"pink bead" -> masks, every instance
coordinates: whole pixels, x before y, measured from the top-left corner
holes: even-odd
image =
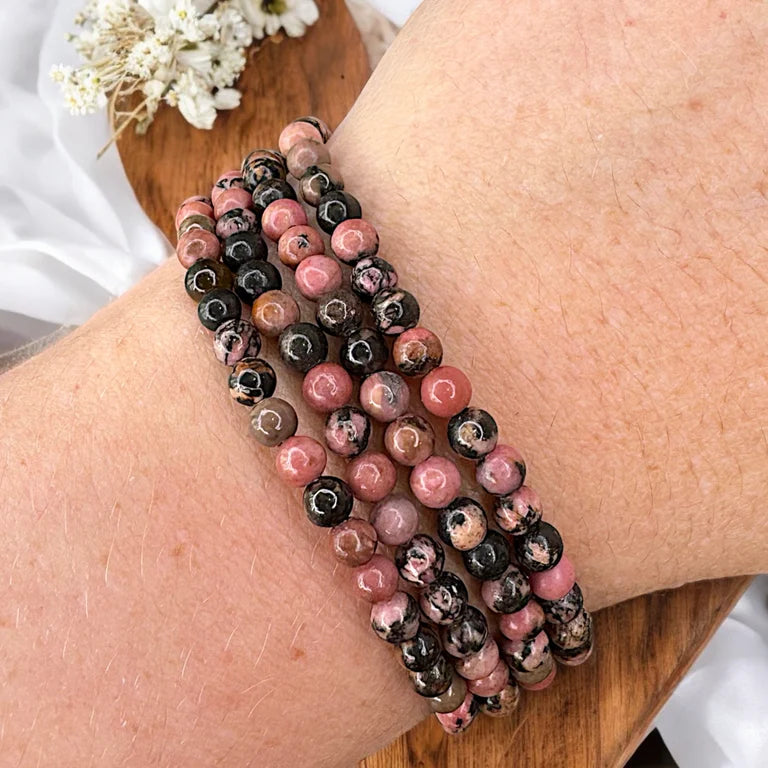
[[[186,217],[196,214],[213,217],[213,209],[208,199],[201,196],[197,196],[186,199],[179,207],[175,219],[175,227],[177,231],[181,223]]]
[[[486,676],[482,678],[468,680],[467,685],[468,690],[477,696],[488,697],[493,696],[501,692],[509,684],[509,668],[506,662],[500,659],[492,671]]]
[[[303,487],[321,475],[326,465],[327,458],[325,449],[318,441],[306,436],[294,436],[289,438],[281,444],[276,454],[276,467],[279,477],[288,484],[298,487]]]
[[[298,225],[288,229],[280,237],[277,250],[280,261],[287,266],[294,269],[306,258],[314,255],[325,254],[325,244],[319,232],[311,226],[305,225]]]
[[[438,720],[445,731],[450,734],[458,734],[467,729],[476,716],[479,710],[472,693],[468,692],[464,701],[455,711],[448,713],[436,713],[435,716]]]
[[[359,596],[371,603],[387,600],[393,596],[397,588],[398,580],[397,568],[392,560],[380,554],[374,554],[367,563],[354,569],[353,574],[353,583]]]
[[[431,413],[442,418],[449,418],[457,414],[469,404],[472,392],[471,382],[461,370],[451,366],[440,366],[427,374],[421,382],[421,399],[426,409]]]
[[[460,659],[455,662],[455,668],[458,674],[468,680],[474,680],[486,677],[492,672],[499,662],[500,658],[498,644],[489,636],[482,648],[476,653]]]
[[[323,143],[327,140],[329,133],[327,126],[319,120],[318,123],[322,128],[319,128],[311,123],[300,120],[295,120],[287,125],[282,131],[279,137],[278,144],[279,150],[283,155],[287,155],[293,146],[299,141],[303,139],[309,139],[314,141]]]
[[[432,456],[419,464],[412,470],[409,481],[412,492],[423,505],[435,509],[445,507],[457,497],[461,484],[460,474],[455,464],[448,459],[438,456]]]
[[[418,509],[407,497],[401,494],[393,494],[382,500],[371,510],[370,521],[376,531],[379,540],[386,545],[394,546],[404,544],[409,541],[418,529],[419,517]]]
[[[211,194],[211,202],[215,206],[220,196],[227,190],[231,188],[244,188],[245,184],[240,168],[223,173],[217,180],[212,189]]]
[[[326,362],[314,367],[305,375],[302,386],[302,393],[305,400],[314,410],[324,413],[328,413],[348,403],[352,395],[353,389],[353,382],[348,372],[338,364]]]
[[[218,260],[220,253],[220,242],[215,234],[207,230],[196,227],[185,232],[179,239],[176,249],[176,254],[183,267],[188,268],[197,261],[204,258]]]
[[[348,467],[347,481],[357,499],[366,502],[377,502],[385,498],[393,489],[397,479],[397,475],[394,465],[386,455],[380,452],[368,451],[351,461]]]
[[[540,691],[550,686],[554,680],[557,672],[557,665],[553,664],[551,672],[541,682],[535,683],[529,683],[519,682],[520,687],[530,691]]]
[[[376,550],[378,539],[375,529],[371,523],[360,518],[350,517],[345,521],[331,529],[331,545],[332,551],[337,561],[349,567],[360,566],[370,561]]]
[[[230,210],[237,208],[242,208],[244,209],[252,207],[252,197],[250,192],[243,188],[237,187],[233,187],[225,190],[217,197],[217,201],[214,205],[214,214],[217,219]]]
[[[378,371],[366,377],[361,385],[359,395],[360,405],[367,414],[378,421],[385,422],[391,422],[407,412],[410,400],[410,391],[405,381],[399,374],[389,371]]]
[[[564,554],[557,565],[545,571],[529,573],[529,583],[534,593],[543,600],[552,601],[562,599],[573,587],[576,580],[575,570],[569,559]]]
[[[514,613],[501,615],[499,619],[499,628],[503,635],[511,640],[529,640],[544,628],[545,618],[541,605],[535,600],[531,599],[524,608]]]
[[[327,148],[323,143],[310,139],[300,139],[294,143],[286,156],[286,163],[288,171],[294,178],[300,179],[311,167],[330,163],[330,154]]]
[[[374,227],[364,219],[349,219],[339,223],[333,233],[331,239],[331,249],[339,260],[348,264],[353,264],[363,258],[376,255],[379,248],[379,236]]]
[[[294,200],[287,198],[283,198],[274,201],[267,206],[262,215],[262,231],[270,240],[277,241],[290,227],[308,224],[306,214],[301,204]]]
[[[322,255],[313,255],[301,261],[296,269],[295,278],[296,285],[301,294],[306,298],[314,301],[324,294],[337,289],[341,286],[343,277],[340,265],[332,258]]]
[[[435,437],[434,432],[429,422],[421,417],[413,414],[406,414],[391,422],[386,429],[384,441],[388,453],[397,462],[406,466],[414,466],[427,458],[433,453]]]
[[[511,493],[521,486],[525,477],[525,463],[520,453],[511,445],[499,444],[478,463],[476,471],[476,480],[487,492],[496,495],[506,495]]]

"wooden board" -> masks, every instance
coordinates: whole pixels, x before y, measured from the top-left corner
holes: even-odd
[[[596,619],[599,648],[593,661],[585,667],[563,672],[552,690],[526,697],[517,715],[505,721],[482,718],[461,738],[447,738],[432,718],[363,763],[364,768],[486,768],[506,764],[538,768],[616,768],[624,764],[646,732],[661,705],[750,581],[736,579],[690,585],[675,591],[640,598],[599,613]],[[181,199],[204,188],[225,168],[238,166],[245,148],[273,145],[280,129],[294,116],[317,113],[335,127],[350,108],[368,77],[367,58],[358,34],[342,0],[324,0],[321,20],[303,39],[265,45],[253,55],[240,83],[245,95],[243,105],[233,113],[220,116],[212,132],[193,130],[176,111],[163,110],[146,136],[138,137],[129,132],[118,145],[129,177],[148,215],[173,240],[172,214]]]

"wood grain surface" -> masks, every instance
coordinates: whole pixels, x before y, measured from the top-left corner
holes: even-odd
[[[645,734],[659,708],[750,581],[744,578],[693,584],[677,590],[643,597],[601,612],[595,617],[598,649],[589,664],[575,669],[561,668],[555,685],[545,692],[524,696],[518,714],[504,721],[482,717],[460,738],[447,737],[431,718],[361,764],[366,768],[487,768],[514,764],[528,768],[616,768],[624,764]],[[269,43],[253,53],[240,83],[245,95],[240,109],[219,117],[212,132],[193,130],[175,110],[162,110],[146,136],[140,138],[128,131],[118,147],[137,195],[151,219],[173,240],[173,212],[182,198],[208,188],[222,170],[236,167],[249,148],[274,146],[282,125],[300,114],[317,114],[335,127],[353,103],[369,75],[366,53],[342,0],[322,0],[320,21],[303,39]]]

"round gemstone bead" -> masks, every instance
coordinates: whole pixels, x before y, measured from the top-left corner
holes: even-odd
[[[299,263],[295,275],[295,280],[297,288],[302,295],[309,300],[314,301],[324,294],[336,290],[341,287],[343,277],[340,265],[332,258],[322,255],[314,255],[308,257]]]
[[[546,632],[541,631],[529,640],[510,640],[505,638],[501,639],[501,650],[514,672],[534,672],[550,664],[552,660],[548,636]],[[530,679],[525,682],[538,682]]]
[[[506,613],[499,618],[499,629],[504,636],[513,640],[529,640],[544,628],[545,620],[544,612],[540,604],[535,600],[528,600],[524,607],[512,613]]]
[[[239,208],[250,208],[253,203],[251,193],[242,188],[233,187],[225,191],[217,197],[217,201],[214,205],[214,213],[216,220],[224,214],[231,210]]]
[[[282,290],[270,290],[261,294],[253,304],[251,315],[252,322],[263,335],[269,337],[277,337],[289,326],[299,321],[300,311],[295,299]]]
[[[353,584],[358,595],[369,602],[374,603],[391,598],[397,589],[398,579],[398,574],[394,564],[390,559],[379,554],[374,554],[367,563],[357,567],[353,573]]]
[[[453,711],[448,713],[436,713],[436,717],[445,731],[451,735],[455,735],[465,731],[474,720],[479,711],[479,699],[470,692],[468,692],[464,700],[459,707]]]
[[[461,553],[466,570],[474,577],[484,581],[497,579],[503,574],[509,564],[510,556],[508,544],[503,535],[494,530],[489,530],[482,542],[472,549]]]
[[[274,265],[266,261],[258,260],[252,260],[240,266],[235,277],[235,291],[242,301],[247,304],[252,304],[263,294],[268,291],[279,290],[282,286],[282,279],[280,273]]]
[[[306,225],[307,221],[306,213],[300,203],[288,198],[282,198],[274,201],[267,206],[262,215],[261,222],[262,230],[267,237],[274,241],[278,241],[285,232],[292,227]]]
[[[212,203],[210,199],[202,196],[193,196],[183,201],[177,210],[175,221],[175,228],[178,229],[181,223],[187,216],[197,214],[212,217],[213,213]]]
[[[316,211],[317,224],[328,234],[332,234],[337,226],[345,220],[360,218],[362,213],[360,204],[355,197],[344,191],[336,189],[327,193],[320,198]]]
[[[214,233],[198,228],[187,230],[179,239],[175,250],[179,261],[184,268],[189,268],[197,261],[202,259],[217,260],[220,254],[220,241]]]
[[[275,447],[296,433],[298,422],[297,416],[293,407],[286,401],[280,398],[270,397],[258,403],[252,410],[250,416],[251,429],[254,436],[259,443],[267,447]]]
[[[325,468],[327,459],[325,448],[318,441],[306,436],[293,436],[284,441],[276,453],[275,461],[277,474],[284,483],[297,487],[303,487],[320,476]]]
[[[527,570],[535,572],[542,571],[555,567],[562,557],[563,549],[562,539],[556,528],[547,522],[540,522],[539,524],[522,536],[516,536],[513,541],[517,559],[521,566]]]
[[[296,200],[296,194],[294,189],[288,182],[283,179],[268,179],[258,184],[254,189],[252,193],[252,202],[255,207],[263,211],[272,203],[278,200],[285,199]]]
[[[403,664],[409,671],[416,672],[424,671],[435,664],[441,654],[441,644],[437,634],[429,625],[422,624],[414,637],[404,642],[400,646]]]
[[[235,274],[243,264],[255,260],[266,261],[268,254],[268,249],[266,243],[258,233],[250,231],[236,233],[228,237],[224,242],[222,256],[223,263]]]
[[[279,348],[281,357],[285,363],[296,370],[305,373],[326,359],[328,351],[328,344],[324,333],[316,325],[309,323],[296,323],[286,328],[280,335]]]
[[[349,567],[355,567],[363,565],[371,560],[377,548],[377,535],[373,526],[367,521],[361,518],[352,517],[331,529],[331,546],[334,556],[338,562]]]
[[[351,461],[348,467],[347,480],[356,498],[365,502],[377,502],[385,498],[393,489],[397,479],[395,467],[386,455],[379,452],[367,451]]]
[[[448,545],[460,551],[468,551],[479,545],[486,536],[487,528],[487,522],[484,510],[475,500],[463,496],[455,499],[445,508],[439,512],[437,524],[437,532],[442,541]]]
[[[466,697],[467,693],[467,683],[463,678],[457,675],[453,675],[451,684],[445,692],[434,697],[430,697],[429,701],[431,710],[436,713],[446,713],[454,711],[462,704]]]
[[[398,281],[398,276],[393,266],[388,262],[381,258],[375,256],[362,258],[354,265],[350,279],[350,284],[354,292],[365,301],[372,301],[375,295],[383,290],[396,288]]]
[[[475,679],[469,679],[467,685],[468,689],[475,695],[484,697],[493,696],[499,693],[508,685],[510,676],[508,664],[498,656],[498,646],[497,649],[497,662],[494,668],[486,676]]]
[[[442,572],[444,563],[444,551],[441,544],[426,534],[420,533],[414,536],[405,544],[398,546],[395,555],[395,561],[399,574],[404,580],[421,587],[433,582]]]
[[[246,357],[257,357],[261,349],[261,340],[257,329],[247,320],[233,319],[219,326],[214,333],[213,346],[216,358],[221,362],[227,365],[233,365]]]
[[[573,587],[576,579],[574,566],[564,554],[554,567],[544,571],[532,573],[530,577],[530,585],[533,592],[540,598],[551,601],[565,597]]]
[[[488,636],[484,644],[480,650],[475,653],[460,659],[456,662],[455,667],[458,674],[467,680],[475,680],[483,678],[490,674],[495,668],[500,660],[499,648],[493,638]]]
[[[348,458],[356,456],[363,452],[367,447],[371,431],[371,423],[369,417],[361,410],[352,406],[342,406],[328,415],[325,427],[325,438],[328,448],[338,455]]]
[[[377,532],[379,540],[383,543],[391,546],[404,544],[415,534],[418,527],[419,519],[418,508],[403,494],[393,494],[378,502],[370,512],[370,520]]]
[[[482,597],[487,606],[496,613],[513,614],[524,608],[529,601],[531,593],[530,585],[524,574],[514,565],[509,565],[501,575],[494,579],[484,581],[481,590]]]
[[[331,249],[339,260],[348,264],[354,264],[363,258],[375,256],[379,248],[379,236],[374,227],[364,219],[349,219],[340,223],[334,231],[331,240]]]
[[[242,173],[246,188],[252,190],[262,182],[271,179],[285,179],[286,175],[285,159],[283,155],[273,150],[265,149],[256,149],[249,153],[243,161]]]
[[[301,179],[308,169],[314,166],[330,163],[330,153],[324,144],[307,138],[295,141],[286,156],[286,161],[289,173],[297,179]]]
[[[444,648],[446,652],[457,658],[465,658],[480,651],[488,637],[488,626],[484,614],[472,605],[467,605],[463,614],[457,619],[446,627],[444,637]]]
[[[583,596],[578,581],[564,598],[553,601],[549,601],[541,600],[540,603],[544,613],[546,621],[553,624],[561,623],[565,623],[573,619],[583,607]]]
[[[495,501],[495,513],[497,525],[514,536],[524,535],[538,524],[542,516],[542,507],[538,494],[528,486],[523,485],[506,496],[497,497]]]
[[[464,409],[450,419],[448,426],[448,438],[452,449],[458,454],[467,459],[478,459],[489,453],[495,448],[498,437],[498,427],[492,416],[485,410],[473,407]]]
[[[243,188],[245,183],[240,169],[229,171],[218,178],[213,187],[211,193],[211,202],[215,205],[218,200],[220,195],[227,190],[233,188]]]
[[[418,326],[404,331],[395,341],[392,352],[393,361],[399,372],[404,375],[417,377],[425,375],[440,365],[443,357],[443,349],[439,338],[431,331],[423,327]]]
[[[321,143],[325,143],[330,136],[330,131],[327,125],[323,121],[318,118],[310,116],[296,118],[284,128],[279,137],[278,144],[280,152],[286,156],[296,142],[305,139],[309,139]]]
[[[260,223],[255,212],[249,209],[236,208],[228,211],[221,216],[216,223],[216,234],[220,239],[225,239],[238,232],[249,231],[260,232]]]
[[[192,264],[187,270],[184,281],[187,294],[193,299],[199,301],[208,291],[218,288],[229,290],[233,287],[233,277],[231,273],[221,262],[210,259],[200,259]]]
[[[445,654],[439,653],[437,659],[433,665],[422,671],[412,672],[409,675],[412,681],[414,689],[419,695],[426,697],[434,697],[446,692],[450,686],[453,678],[453,670]]]
[[[184,218],[181,222],[177,230],[177,239],[190,230],[195,229],[201,229],[211,232],[215,232],[215,221],[211,217],[200,214],[191,214]]]
[[[586,643],[591,640],[593,632],[593,621],[590,613],[582,609],[575,617],[568,622],[559,624],[552,624],[547,627],[547,633],[549,637],[553,652],[557,652],[567,657],[569,651],[576,649],[580,651]]]
[[[299,183],[299,193],[306,204],[316,208],[323,196],[334,190],[342,190],[344,186],[343,176],[329,164],[321,164],[307,169]]]
[[[229,321],[239,319],[241,315],[242,307],[239,299],[233,292],[222,288],[215,288],[204,295],[200,300],[197,308],[199,320],[203,326],[209,330],[214,331],[221,325]]]
[[[480,707],[482,712],[487,715],[493,717],[506,717],[512,714],[518,707],[520,696],[520,689],[515,680],[510,678],[506,686],[497,694],[480,699]]]
[[[311,256],[325,253],[325,244],[317,230],[307,225],[290,226],[279,238],[277,251],[280,261],[287,266],[294,269],[305,259]]]
[[[357,331],[362,327],[363,319],[363,305],[353,292],[345,288],[340,288],[329,292],[319,297],[316,312],[316,319],[319,326],[328,334],[339,337],[346,337]]]
[[[414,467],[410,475],[409,481],[411,489],[414,495],[424,506],[435,509],[446,507],[457,497],[461,484],[461,477],[455,464],[448,459],[438,456],[432,456]]]
[[[322,527],[334,527],[348,519],[351,513],[354,501],[352,491],[346,483],[337,477],[329,476],[321,476],[308,484],[304,491],[304,505],[307,516],[313,524]]]
[[[594,645],[594,640],[592,635],[582,646],[566,650],[561,650],[553,645],[552,648],[553,657],[561,664],[567,666],[577,666],[587,661],[590,657],[592,653]]]
[[[389,356],[389,351],[383,336],[373,329],[367,328],[362,328],[348,336],[340,347],[339,360],[342,366],[353,376],[365,376],[381,370],[386,363]]]
[[[452,366],[440,366],[429,373],[422,379],[421,388],[421,395],[422,403],[429,412],[441,418],[450,418],[466,408],[471,397],[472,389],[470,381],[462,371]]]
[[[314,410],[325,413],[329,413],[345,405],[351,398],[353,390],[353,384],[350,376],[341,366],[335,363],[325,362],[317,365],[310,369],[305,375],[302,386],[302,393],[305,400]]]
[[[417,603],[411,595],[398,590],[392,597],[385,601],[381,601],[374,604],[371,611],[371,625],[377,636],[389,643],[399,644],[415,636],[419,628],[419,615]]]
[[[537,671],[534,673],[516,673],[518,681],[521,687],[526,690],[533,691],[543,690],[550,686],[554,680],[557,672],[557,667],[553,662],[543,667],[541,672]],[[545,677],[539,682],[532,681],[542,675],[545,669],[549,670]]]
[[[401,465],[413,466],[425,460],[433,453],[435,440],[434,432],[429,422],[419,416],[412,414],[407,414],[399,417],[389,424],[386,430],[384,440],[386,449],[391,457]]]
[[[420,607],[425,616],[434,623],[444,625],[451,624],[463,614],[468,605],[468,593],[465,583],[455,574],[445,570],[441,575],[426,587],[420,596]]]
[[[476,469],[476,481],[489,493],[499,496],[507,495],[517,490],[522,484],[525,478],[526,466],[521,454],[511,446],[503,444],[499,444],[483,457]]]
[[[414,296],[409,292],[401,288],[389,288],[380,290],[372,299],[372,311],[377,329],[381,332],[388,335],[398,335],[417,325],[420,314],[420,307]]]
[[[235,364],[229,378],[229,387],[231,396],[240,403],[244,405],[253,405],[266,398],[270,398],[275,391],[277,380],[273,369],[264,359],[254,358],[246,358]]]
[[[359,397],[361,407],[374,419],[381,422],[390,422],[396,419],[407,411],[410,400],[410,394],[407,384],[400,375],[389,371],[378,371],[365,378],[360,388]]]

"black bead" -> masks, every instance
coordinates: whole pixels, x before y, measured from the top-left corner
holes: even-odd
[[[276,386],[277,378],[274,370],[270,364],[259,358],[244,358],[233,366],[229,379],[230,395],[241,404],[252,406],[264,399],[273,396]]]
[[[240,300],[232,291],[221,288],[215,288],[204,295],[198,304],[198,316],[202,325],[213,332],[221,325],[229,320],[240,319],[242,311],[242,306]]]
[[[450,445],[453,450],[462,457],[475,460],[481,458],[492,451],[495,447],[498,439],[498,426],[492,416],[485,410],[473,407],[468,407],[452,417],[449,422],[447,432]]]
[[[251,231],[234,233],[226,238],[223,245],[222,262],[235,274],[243,264],[253,260],[266,260],[268,253],[267,244],[258,233]]]
[[[339,408],[328,414],[326,421],[326,435],[330,432],[340,432],[342,436],[341,446],[326,439],[327,446],[333,451],[347,458],[352,458],[359,455],[367,448],[371,432],[371,419],[361,408],[346,405]]]
[[[252,191],[262,182],[271,179],[285,179],[287,174],[285,159],[282,154],[273,150],[258,149],[251,152],[245,159],[242,166],[245,188]]]
[[[341,288],[321,296],[317,303],[316,314],[317,323],[327,334],[343,337],[348,336],[362,327],[363,317],[363,307],[359,298],[351,291],[345,288]]]
[[[389,357],[389,350],[383,336],[372,328],[363,328],[347,336],[339,351],[339,362],[352,376],[365,376],[383,369]]]
[[[382,290],[388,288],[394,288],[398,281],[397,272],[389,262],[377,256],[363,258],[354,265],[350,278],[350,284],[354,292],[364,301],[369,302],[373,300],[374,296]]]
[[[237,272],[235,280],[235,291],[245,304],[253,304],[258,297],[269,290],[279,290],[282,286],[282,279],[279,271],[274,265],[266,261],[252,260],[241,265]]]
[[[332,234],[338,224],[346,220],[360,218],[362,214],[361,207],[358,201],[350,194],[341,190],[332,190],[322,197],[318,204],[316,215],[318,225],[328,234]]]
[[[216,288],[231,289],[233,285],[233,274],[221,262],[210,259],[201,259],[190,265],[185,274],[185,289],[190,297],[198,301],[208,292]]]
[[[492,580],[501,576],[508,566],[510,558],[507,541],[502,534],[494,530],[489,530],[484,540],[474,548],[462,553],[462,558],[468,572],[473,576],[481,580]]]
[[[217,223],[221,223],[222,227],[229,229],[234,226],[236,232],[251,231],[257,233],[261,232],[261,217],[259,211],[252,211],[249,209],[235,208],[229,210],[220,216]]]
[[[252,195],[254,205],[264,210],[271,203],[280,199],[297,199],[295,191],[290,183],[280,178],[273,178],[260,182],[254,189]]]
[[[296,370],[305,373],[318,364],[326,360],[328,352],[328,344],[326,336],[320,328],[314,324],[301,322],[290,325],[279,336],[279,349],[281,357],[285,363]]]
[[[432,697],[437,696],[445,692],[449,688],[453,678],[453,669],[445,654],[441,653],[433,665],[422,671],[412,672],[410,675],[414,689],[419,695],[426,697]]]
[[[307,168],[300,181],[300,187],[302,190],[307,189],[311,189],[313,194],[317,196],[314,200],[320,199],[330,192],[336,190],[340,190],[344,188],[344,184],[340,177],[330,174],[326,167],[314,165]]]
[[[437,634],[429,625],[422,624],[414,637],[403,642],[400,646],[404,666],[411,672],[421,672],[434,665],[441,654],[441,644]]]
[[[579,584],[575,583],[571,590],[562,598],[552,601],[539,600],[544,612],[545,618],[548,623],[555,624],[567,623],[575,618],[581,610],[583,606],[583,595]]]
[[[417,325],[420,314],[420,308],[418,302],[410,292],[400,288],[386,288],[378,292],[373,298],[371,309],[377,329],[381,332],[390,335],[398,335]]]
[[[303,498],[306,514],[312,523],[321,527],[333,527],[347,520],[351,513],[354,499],[351,488],[341,479],[331,476],[321,476],[305,486]]]
[[[438,616],[439,623],[450,623],[460,617],[464,612],[468,603],[468,590],[462,579],[451,571],[444,571],[441,575],[425,588],[421,596],[421,601],[428,604],[432,612]],[[430,621],[434,619],[427,614]]]
[[[489,606],[494,612],[507,614],[515,612],[525,607],[531,596],[531,591],[529,583],[525,575],[516,566],[510,565],[497,581],[498,588],[493,590],[493,604]]]
[[[517,559],[521,566],[529,571],[538,572],[550,569],[557,565],[563,555],[563,544],[561,536],[555,527],[546,522],[541,522],[525,534],[514,538],[514,546]]]
[[[474,606],[468,605],[463,615],[447,627],[445,631],[445,641],[444,646],[449,653],[460,658],[464,658],[478,652],[484,645],[488,636],[488,625],[484,614]]]

